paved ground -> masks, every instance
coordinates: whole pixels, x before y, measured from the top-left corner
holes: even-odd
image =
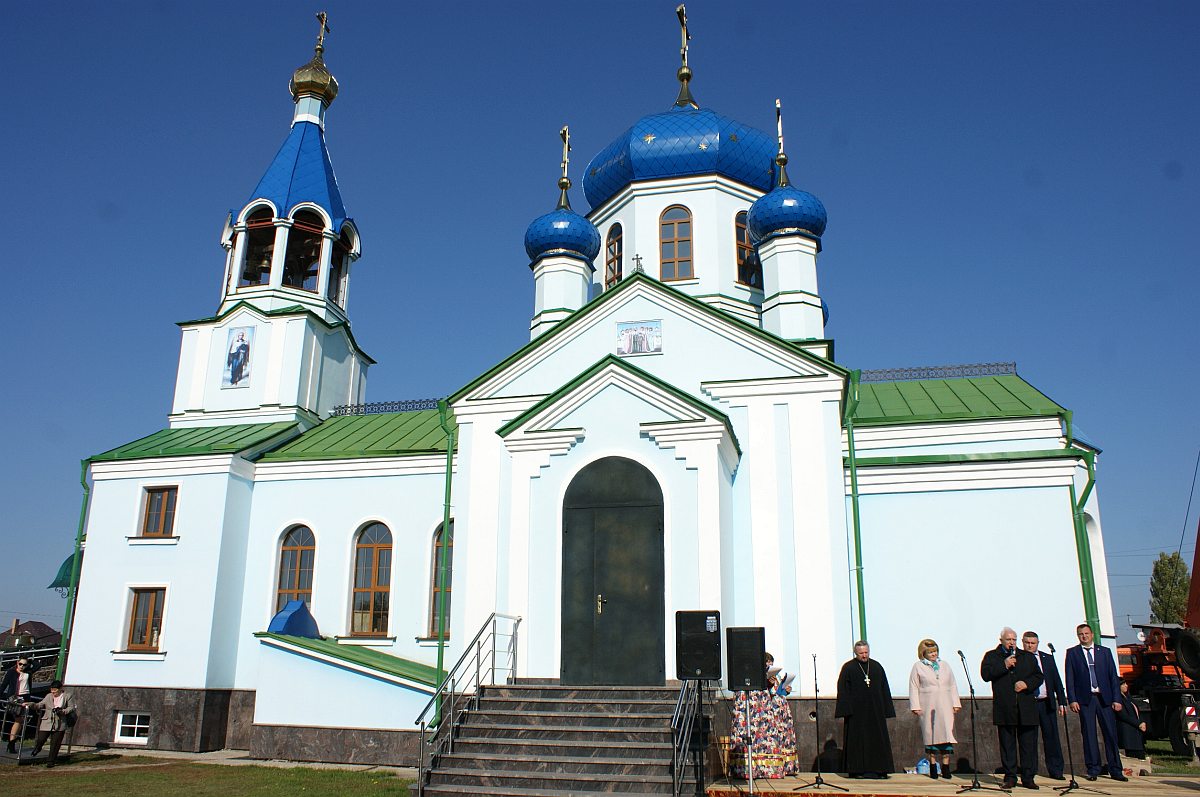
[[[260,766],[282,768],[303,767],[317,769],[334,769],[365,772],[372,771],[383,772],[407,779],[414,779],[418,776],[416,768],[352,764],[252,759],[246,750],[224,750],[201,753],[196,753],[120,748],[99,749],[86,746],[74,746],[68,751],[75,753],[98,753],[108,755],[133,756],[178,761],[182,760],[210,764],[234,766]],[[88,767],[96,770],[108,765],[99,764]],[[110,766],[121,766],[119,763]]]

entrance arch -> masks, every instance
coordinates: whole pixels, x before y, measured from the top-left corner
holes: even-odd
[[[563,502],[561,641],[561,683],[575,685],[612,684],[621,685],[660,685],[664,683],[665,631],[663,504],[662,489],[649,469],[625,457],[607,457],[592,463],[578,473],[568,487]]]

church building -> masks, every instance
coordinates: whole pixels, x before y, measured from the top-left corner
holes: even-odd
[[[900,695],[919,640],[931,636],[979,661],[1003,625],[1035,626],[1045,638],[1069,640],[1081,620],[1114,637],[1096,487],[1097,449],[1074,435],[1071,413],[1005,364],[862,371],[837,359],[818,278],[828,215],[820,200],[790,180],[780,113],[773,135],[704,107],[693,95],[685,32],[678,96],[623,129],[582,171],[582,197],[572,186],[565,127],[561,180],[525,233],[533,308],[511,308],[511,324],[529,324],[529,342],[440,402],[369,404],[367,374],[388,341],[358,341],[352,330],[352,283],[363,248],[332,168],[324,132],[339,85],[324,63],[323,32],[314,57],[291,77],[294,114],[281,147],[226,226],[212,271],[224,274],[216,310],[196,296],[197,318],[183,321],[174,399],[163,429],[88,459],[86,522],[66,677],[81,706],[76,742],[195,751],[242,747],[261,757],[413,763],[418,723],[443,673],[465,656],[511,676],[572,684],[662,685],[676,679],[676,611],[717,610],[723,626],[763,627],[775,659],[830,686],[856,639],[867,638]],[[1034,556],[1068,564],[1065,577],[1043,578],[1028,565]],[[945,559],[937,585],[917,578],[930,548]],[[1003,603],[980,586],[1001,576],[1015,587]],[[800,676],[792,698],[812,697],[811,679]]]

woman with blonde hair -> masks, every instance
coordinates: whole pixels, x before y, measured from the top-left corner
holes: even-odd
[[[911,670],[909,682],[909,700],[911,712],[920,719],[925,753],[929,763],[929,776],[935,780],[938,776],[937,758],[941,758],[941,777],[950,779],[950,760],[956,740],[954,733],[954,716],[962,708],[954,676],[949,666],[938,657],[939,647],[933,639],[922,639],[917,648],[918,660]]]

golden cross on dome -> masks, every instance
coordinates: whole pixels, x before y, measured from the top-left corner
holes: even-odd
[[[685,5],[681,3],[677,8],[676,11],[681,27],[681,53],[682,65],[686,67],[688,64],[687,58],[688,54],[688,41],[692,38],[688,29]]]
[[[564,125],[560,131],[560,137],[563,143],[563,149],[561,165],[563,179],[569,179],[568,175],[569,153],[571,150],[569,130],[568,126]]]
[[[319,30],[317,42],[317,51],[323,51],[323,45],[325,34],[332,32],[327,23],[327,15],[325,11],[321,11],[315,15],[319,22]]]
[[[782,121],[781,103],[779,99],[776,99],[775,103],[777,122],[777,132],[778,150],[781,154],[784,150],[783,128]]]

